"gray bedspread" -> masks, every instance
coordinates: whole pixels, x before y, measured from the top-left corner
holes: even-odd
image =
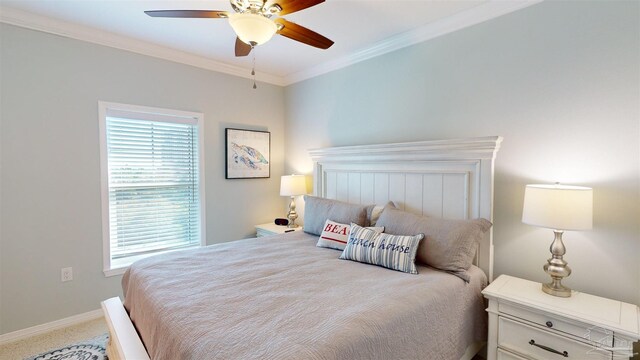
[[[475,266],[470,269],[471,281],[467,283],[453,275],[418,265],[418,276],[374,266],[338,259],[341,251],[315,247],[317,237],[300,232],[286,234],[232,242],[152,257],[134,263],[125,274],[122,281],[125,297],[124,304],[152,359],[459,359],[470,343],[486,339],[486,317],[481,290],[486,284],[485,274]]]

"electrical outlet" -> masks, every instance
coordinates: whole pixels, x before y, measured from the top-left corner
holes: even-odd
[[[73,272],[72,267],[68,267],[66,268],[62,268],[61,271],[61,281],[64,282],[70,281],[73,280]]]

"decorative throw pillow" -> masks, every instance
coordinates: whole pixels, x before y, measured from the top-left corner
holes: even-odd
[[[316,246],[342,250],[344,249],[347,242],[350,231],[350,225],[338,223],[330,220],[326,220],[324,227]],[[384,227],[370,227],[368,228],[380,233],[384,231]]]
[[[304,227],[304,232],[316,235],[320,235],[323,230],[323,226],[328,218],[337,222],[346,224],[355,223],[362,226],[366,226],[366,206],[351,204],[335,200],[327,199],[306,195],[304,196],[305,204]]]
[[[373,230],[361,227],[355,224],[351,224],[351,229],[347,243],[339,259],[351,260],[380,266],[412,274],[417,274],[417,270],[415,264],[415,259],[419,244],[423,237],[423,233],[413,236],[402,236],[383,233],[378,233]]]
[[[450,220],[416,215],[399,210],[386,207],[380,217],[376,225],[385,226],[385,231],[393,234],[414,233],[421,233],[426,236],[420,245],[417,255],[417,260],[435,268],[456,273],[463,273],[471,266],[479,242],[492,225],[489,221],[484,219],[470,220]],[[468,279],[464,274],[461,278]]]

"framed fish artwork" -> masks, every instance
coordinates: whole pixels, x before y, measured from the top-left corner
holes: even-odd
[[[225,179],[231,179],[264,178],[270,178],[270,132],[264,131],[256,131],[230,128],[226,128],[226,134],[225,138],[226,148],[226,168]]]

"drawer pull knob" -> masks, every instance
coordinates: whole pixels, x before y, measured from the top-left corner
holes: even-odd
[[[568,357],[568,352],[566,351],[561,352],[550,347],[538,344],[537,345],[533,339],[532,338],[529,342],[530,345],[535,346],[547,351],[564,356],[564,357]]]
[[[553,323],[551,321],[547,321],[546,324],[546,326],[550,328],[553,327]]]

